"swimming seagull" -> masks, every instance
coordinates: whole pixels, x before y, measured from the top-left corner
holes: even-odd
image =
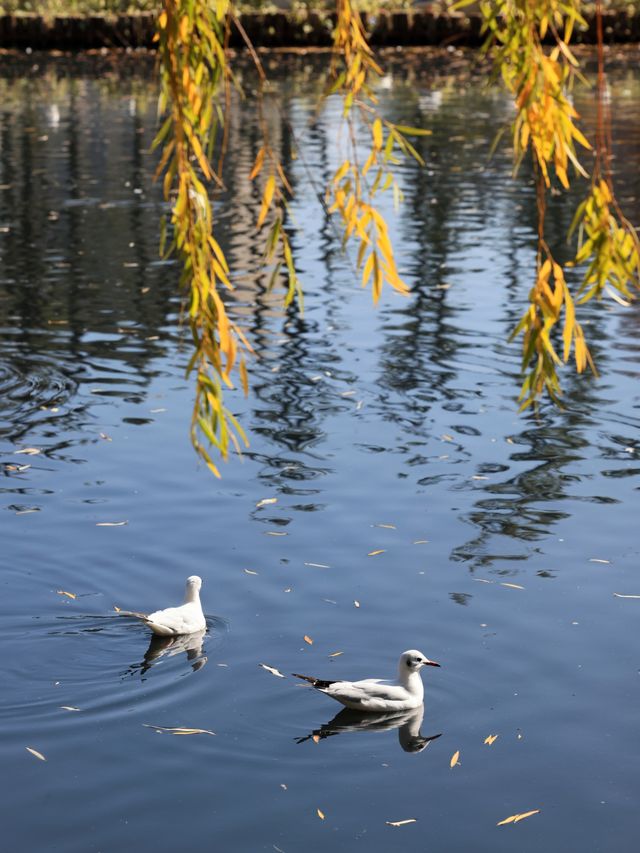
[[[398,676],[396,680],[368,679],[353,682],[347,681],[327,681],[294,673],[293,675],[310,683],[318,690],[351,709],[368,712],[398,712],[418,708],[423,703],[424,689],[419,669],[426,665],[439,667],[438,663],[429,659],[418,650],[408,650],[401,654],[398,665]]]
[[[133,616],[141,620],[151,629],[154,634],[165,637],[190,634],[206,630],[206,622],[199,595],[202,584],[201,578],[195,575],[187,578],[184,603],[176,607],[171,607],[148,614],[131,611],[119,611],[120,615],[127,616]]]

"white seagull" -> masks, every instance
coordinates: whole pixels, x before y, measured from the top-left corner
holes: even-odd
[[[202,584],[201,577],[193,575],[187,578],[184,603],[176,607],[171,607],[148,614],[132,611],[119,611],[120,615],[127,616],[133,616],[141,620],[157,635],[166,637],[190,634],[206,630],[206,622],[199,595]]]
[[[294,673],[293,675],[310,683],[316,689],[351,709],[366,712],[401,712],[419,707],[423,703],[424,689],[419,669],[426,665],[437,667],[441,665],[427,658],[424,654],[416,650],[408,650],[401,654],[398,665],[398,676],[396,680],[368,679],[353,682],[347,681],[328,681]]]

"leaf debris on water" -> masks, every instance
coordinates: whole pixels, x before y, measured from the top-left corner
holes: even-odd
[[[500,585],[510,588],[515,589],[524,590],[525,588],[526,587],[517,584],[505,582],[501,582]]]
[[[246,574],[251,575],[258,575],[258,572],[254,570],[246,569],[246,568],[243,570]]]
[[[112,522],[100,522],[96,523],[96,526],[103,527],[118,527],[128,525],[127,519],[122,521]]]
[[[488,735],[484,740],[484,744],[491,745],[492,745],[499,736],[497,735]]]
[[[597,558],[590,558],[589,562],[595,563],[606,564],[610,564],[610,560]]]
[[[265,531],[264,534],[266,535],[278,537],[289,536],[288,532],[282,531]]]
[[[306,643],[310,645],[313,645],[313,640],[308,635],[304,635],[304,638],[303,638]]]
[[[323,812],[318,808],[317,810],[317,814],[318,816],[321,820],[325,820],[325,816]]]
[[[395,524],[387,523],[377,523],[372,526],[374,526],[379,528],[388,529],[393,529],[393,530],[397,529],[396,525]]]
[[[414,545],[421,544],[426,544],[430,541],[426,539],[417,539],[419,540],[414,540],[413,543]]]
[[[57,594],[65,596],[72,599],[76,599],[77,595],[74,593],[63,590],[56,590]]]
[[[33,447],[28,447],[20,450],[14,451],[14,455],[18,455],[22,454],[29,455],[38,455],[42,452],[40,449]]]
[[[385,553],[386,549],[378,549],[370,552],[366,555],[372,557],[380,554]]]
[[[441,437],[440,437],[442,441],[451,442],[454,440],[452,436],[446,433],[441,435]]]
[[[496,824],[498,826],[507,824],[512,823],[516,823],[531,816],[539,813],[541,809],[538,809],[510,816]]]
[[[450,768],[454,768],[453,767],[459,764],[459,760],[460,752],[458,749],[452,756],[450,760]]]
[[[81,709],[77,707],[65,705],[59,707],[62,709],[68,711],[75,712],[79,712]]]
[[[330,565],[317,563],[313,562],[304,562],[304,565],[311,567],[314,567],[326,569],[331,568]]]
[[[164,733],[162,732],[170,733],[174,735],[191,735],[202,734],[215,735],[214,731],[197,728],[179,727],[166,727],[149,724],[141,724],[145,727],[152,728],[158,733]]]
[[[614,591],[613,595],[614,597],[626,599],[640,599],[640,594],[625,594],[615,593]]]
[[[340,656],[345,653],[341,652],[343,651],[339,651],[329,654],[330,659],[331,658],[335,657]]]
[[[386,825],[392,826],[394,827],[398,827],[417,822],[417,819],[406,819],[398,821],[385,821]]]
[[[269,672],[273,675],[277,677],[284,678],[286,677],[276,668],[275,668],[263,663],[260,663],[259,666]]]
[[[356,608],[360,608],[360,602],[358,600],[354,600],[354,605]]]
[[[256,503],[256,508],[259,508],[264,506],[273,504],[277,503],[278,498],[266,498],[261,500]]]
[[[42,761],[47,761],[46,757],[43,754],[36,750],[30,747],[25,747],[27,751],[33,755],[37,758]]]

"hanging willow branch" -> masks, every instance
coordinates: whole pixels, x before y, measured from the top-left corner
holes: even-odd
[[[222,186],[221,175],[212,167],[211,158],[221,122],[220,89],[228,89],[231,74],[225,57],[224,43],[229,7],[227,0],[220,0],[215,4],[185,0],[165,0],[158,21],[157,37],[161,68],[161,89],[159,111],[164,121],[153,143],[154,148],[163,146],[156,176],[163,175],[163,195],[171,205],[170,228],[162,224],[161,253],[178,256],[183,268],[180,282],[185,298],[187,317],[193,340],[193,352],[187,368],[188,375],[195,374],[196,386],[191,435],[194,448],[215,475],[221,476],[205,445],[214,445],[225,459],[231,442],[239,451],[241,441],[246,443],[244,432],[232,413],[223,405],[222,386],[233,387],[231,373],[237,360],[242,384],[247,389],[245,354],[251,348],[240,328],[230,320],[220,293],[221,288],[231,289],[228,264],[214,233],[214,217],[208,189],[213,185]],[[165,247],[167,229],[171,235],[169,246]]]

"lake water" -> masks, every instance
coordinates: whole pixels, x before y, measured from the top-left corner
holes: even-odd
[[[410,298],[386,292],[376,309],[358,283],[316,195],[337,162],[335,104],[311,127],[322,60],[267,58],[282,98],[267,105],[268,120],[296,188],[292,245],[306,293],[305,315],[281,308],[258,270],[262,247],[253,227],[260,193],[245,180],[260,142],[250,98],[234,112],[225,196],[216,204],[220,234],[238,286],[229,306],[257,347],[248,399],[233,391],[225,398],[251,437],[247,454],[229,461],[219,482],[196,460],[188,435],[193,390],[184,373],[190,346],[179,326],[178,267],[157,259],[160,189],[152,183],[156,88],[149,60],[6,58],[0,88],[0,421],[3,687],[0,714],[3,847],[16,853],[213,850],[238,853],[311,851],[537,853],[543,850],[625,853],[637,847],[640,728],[638,724],[640,599],[640,586],[637,530],[640,463],[640,313],[610,301],[582,309],[601,379],[564,372],[565,409],[517,414],[519,350],[506,339],[524,308],[535,261],[534,190],[526,171],[512,183],[509,151],[486,156],[495,131],[511,116],[506,98],[471,72],[466,58],[451,54],[389,59],[380,99],[390,118],[434,130],[418,142],[428,165],[401,167],[406,200],[398,215],[384,202]],[[424,719],[333,718],[340,706],[288,676],[295,671],[332,679],[393,675],[400,652],[415,646],[443,665],[426,671]],[[617,181],[628,218],[640,223],[639,68],[636,51],[611,65]],[[209,629],[202,648],[149,649],[149,631],[112,608],[148,610],[178,602],[188,574],[201,574]],[[559,254],[579,194],[554,199],[547,218]],[[590,92],[579,91],[575,101],[588,122],[594,117]],[[196,727],[216,733],[180,737],[154,727]],[[495,826],[509,815],[540,809],[517,825]],[[301,155],[293,161],[289,124],[294,128]]]

